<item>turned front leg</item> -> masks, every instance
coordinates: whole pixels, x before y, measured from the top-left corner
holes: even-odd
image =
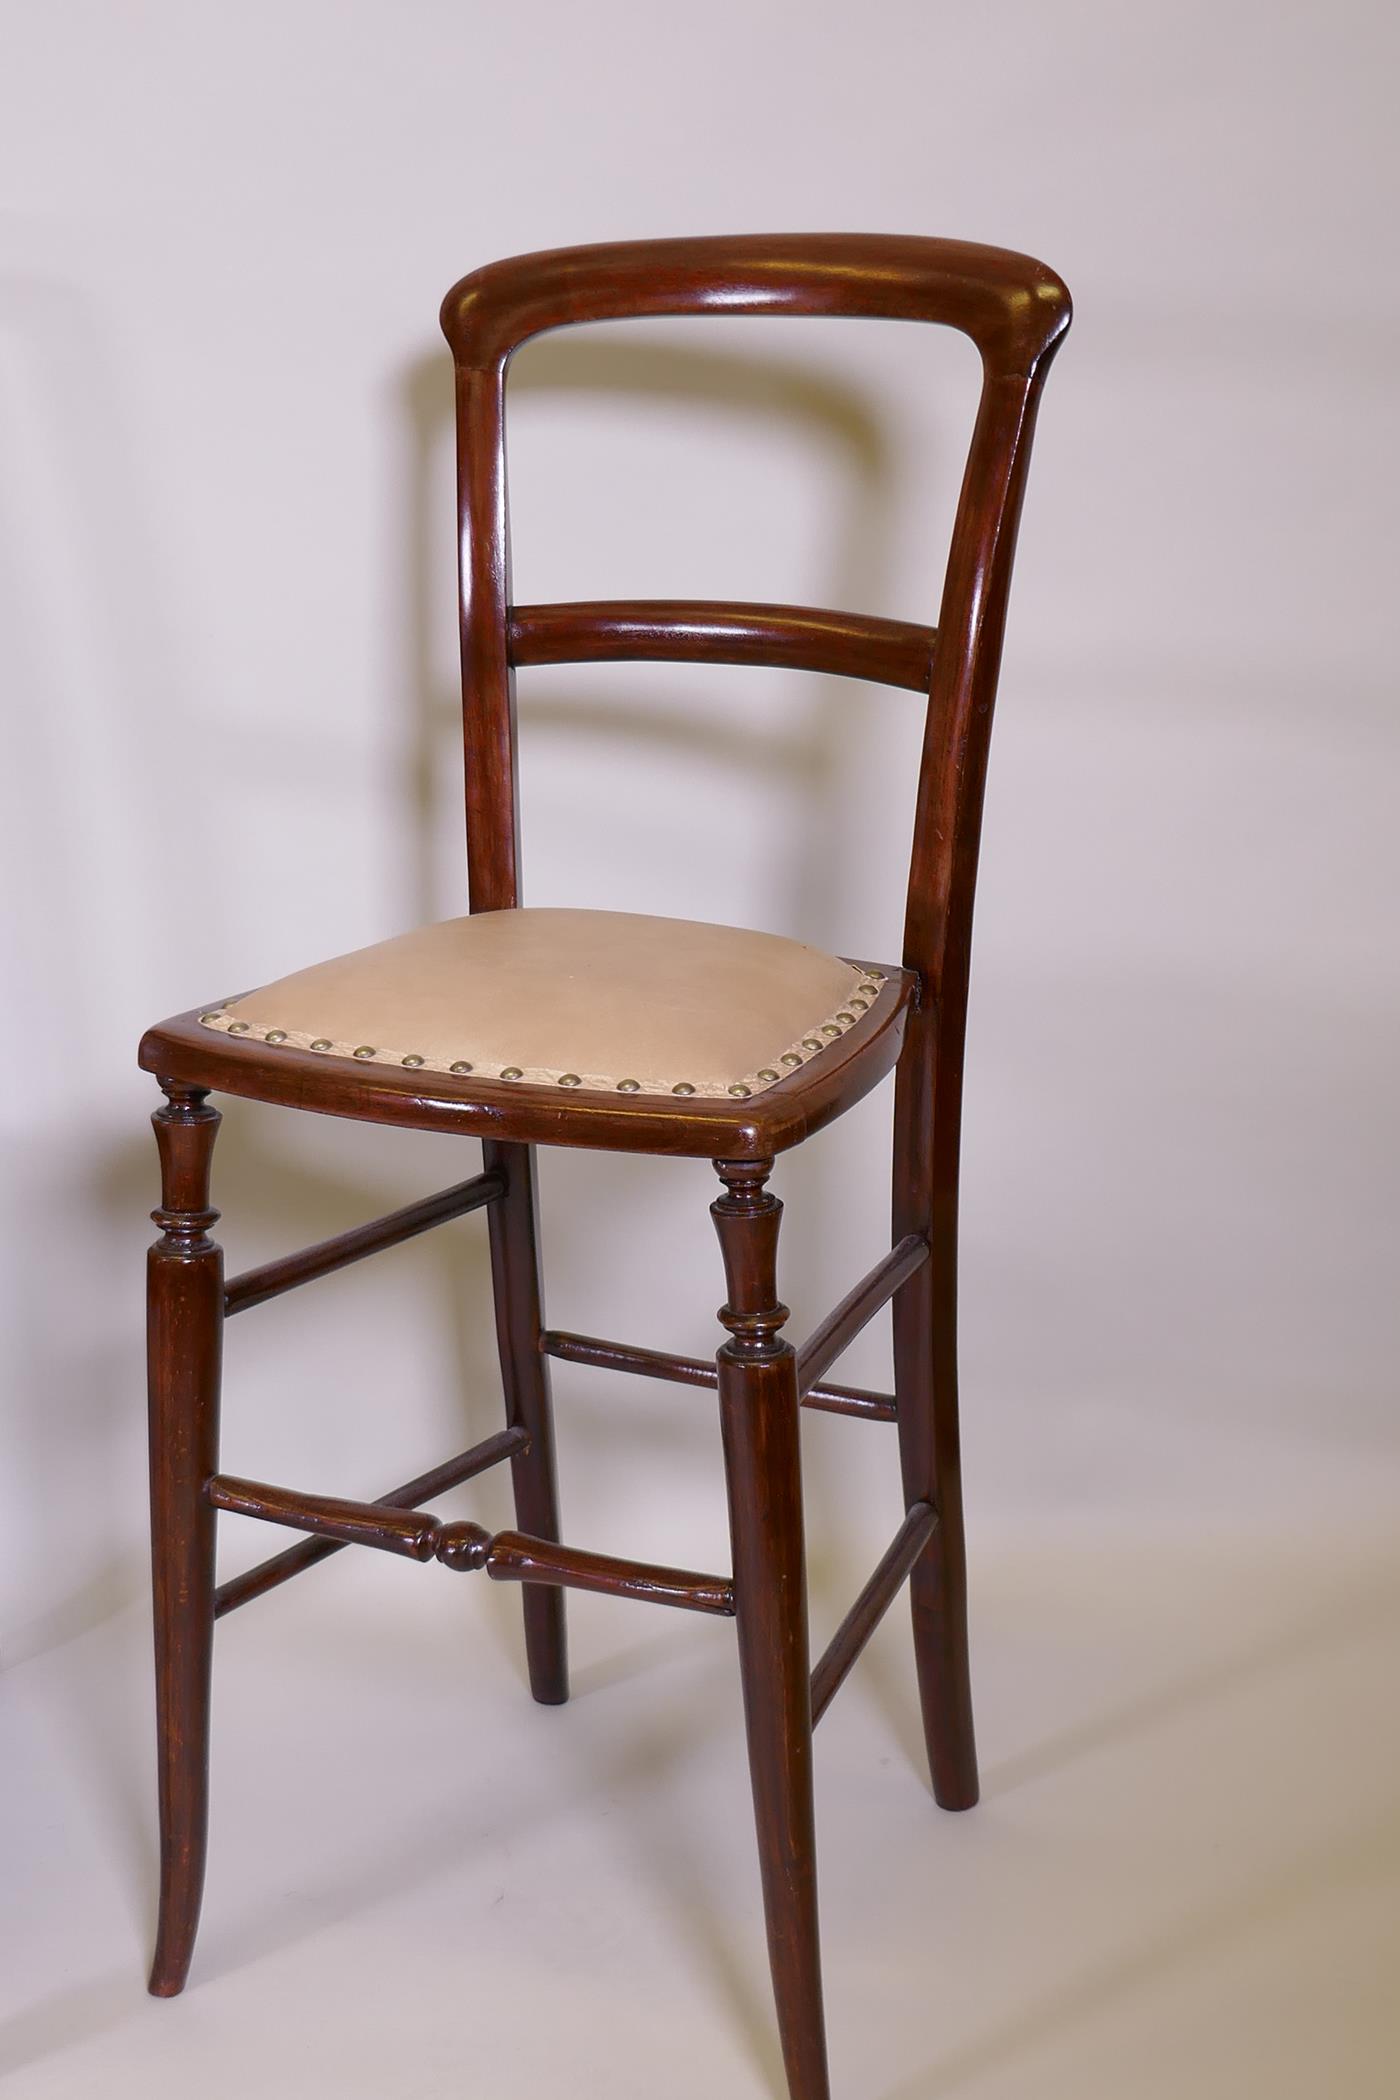
[[[168,1102],[153,1116],[162,1173],[162,1206],[151,1215],[162,1232],[148,1256],[148,1365],[152,1536],[161,1862],[159,1924],[149,1989],[167,1997],[182,1990],[189,1969],[203,1891],[207,1834],[210,1688],[214,1618],[215,1512],[204,1491],[217,1466],[223,1299],[223,1252],[208,1235],[219,1214],[209,1206],[209,1166],[221,1115],[207,1104],[207,1090],[163,1083]]]
[[[725,1266],[729,1300],[718,1315],[731,1336],[718,1352],[718,1381],[731,1530],[737,1631],[771,1966],[791,2100],[828,2100],[816,1882],[809,1654],[799,1431],[800,1414],[795,1353],[778,1335],[788,1313],[777,1297],[776,1262],[781,1203],[764,1187],[773,1162],[715,1163],[727,1191],[712,1206]]]

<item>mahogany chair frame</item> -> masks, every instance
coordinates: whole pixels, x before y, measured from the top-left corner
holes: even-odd
[[[148,1032],[139,1055],[167,1096],[154,1118],[163,1182],[149,1267],[149,1350],[162,1895],[151,1991],[178,1993],[190,1965],[204,1877],[212,1636],[215,1620],[353,1542],[522,1585],[531,1690],[547,1704],[567,1698],[564,1590],[575,1586],[734,1619],[737,1629],[770,1951],[782,2046],[793,2100],[828,2100],[815,1878],[811,1732],[903,1583],[909,1583],[923,1718],[936,1801],[965,1810],[978,1796],[969,1669],[957,1395],[956,1274],[960,1120],[971,926],[985,770],[1016,536],[1040,388],[1071,317],[1066,287],[1043,264],[1000,250],[922,238],[805,235],[628,243],[532,254],[479,269],[449,292],[441,318],[456,364],[468,878],[473,912],[519,905],[515,668],[539,663],[647,659],[798,667],[900,686],[928,696],[901,959],[857,1031],[751,1101],[609,1096],[341,1063],[201,1029],[196,1010]],[[510,356],[530,336],[569,324],[630,317],[737,313],[884,317],[961,329],[981,353],[982,382],[936,627],[788,606],[696,602],[512,605],[505,492],[505,395]],[[479,1207],[487,1212],[507,1428],[370,1504],[328,1498],[221,1475],[217,1463],[223,1322],[294,1287]],[[536,1241],[534,1149],[539,1143],[709,1158],[725,1190],[712,1205],[728,1289],[714,1363],[545,1328]],[[548,1368],[551,1357],[718,1390],[733,1551],[727,1577],[611,1559],[563,1544],[560,1533]],[[483,1139],[483,1171],[455,1188],[225,1284],[208,1188],[218,1115],[210,1091]],[[787,1342],[776,1280],[780,1203],[766,1186],[775,1159],[853,1104],[895,1067],[892,1247],[799,1349]],[[892,1544],[813,1671],[809,1657],[798,1424],[802,1405],[898,1425],[904,1512]],[[502,1460],[511,1464],[519,1531],[437,1521],[421,1506]],[[217,1511],[252,1515],[308,1535],[250,1572],[215,1587]],[[885,1303],[894,1315],[894,1394],[826,1383],[826,1372]]]

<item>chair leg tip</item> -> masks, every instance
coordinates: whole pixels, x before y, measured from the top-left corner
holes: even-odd
[[[980,1789],[977,1775],[966,1776],[956,1779],[934,1778],[934,1797],[937,1804],[944,1812],[958,1813],[965,1812],[977,1806],[980,1798]]]
[[[539,1639],[537,1629],[527,1626],[526,1653],[527,1675],[532,1696],[537,1703],[554,1707],[568,1702],[570,1692],[568,1650],[562,1622],[550,1625],[550,1639]],[[544,1592],[552,1601],[560,1599],[562,1592]]]
[[[936,1796],[937,1805],[944,1813],[965,1813],[976,1807],[979,1801],[979,1793],[975,1790],[959,1797]]]
[[[187,1979],[187,1969],[172,1971],[157,1965],[152,1969],[147,1986],[149,1995],[163,2000],[179,1996],[183,1992]]]

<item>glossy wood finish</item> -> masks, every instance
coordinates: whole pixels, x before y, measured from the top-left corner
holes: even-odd
[[[947,1039],[928,1016],[917,1016],[912,1047],[896,1078],[892,1228],[896,1236],[915,1230],[928,1236],[931,1257],[904,1284],[892,1300],[895,1387],[905,1505],[928,1499],[939,1512],[940,1523],[910,1574],[910,1600],[923,1723],[935,1798],[945,1810],[970,1809],[980,1798],[970,1674],[957,1371],[957,1219],[962,1056],[966,985],[965,966],[960,990],[955,984]]]
[[[933,1787],[944,1807],[967,1807],[978,1795],[968,1665],[956,1367],[956,1270],[959,1131],[972,915],[988,744],[1016,536],[1040,391],[1071,314],[1065,286],[1040,263],[1002,251],[928,239],[840,234],[646,242],[547,252],[490,265],[453,287],[442,313],[456,368],[463,705],[470,908],[507,909],[521,901],[514,673],[518,664],[646,660],[760,664],[881,681],[928,693],[900,964],[860,1022],[819,1058],[745,1103],[602,1095],[372,1066],[209,1032],[192,1009],[148,1032],[139,1055],[171,1097],[159,1130],[166,1187],[151,1268],[152,1435],[163,1826],[162,1920],[152,1988],[178,1990],[188,1964],[202,1876],[214,1507],[204,1489],[216,1472],[218,1344],[225,1301],[207,1199],[211,1088],[283,1105],[484,1140],[495,1303],[520,1531],[432,1523],[413,1510],[434,1476],[328,1519],[343,1535],[312,1537],[221,1591],[227,1609],[357,1537],[523,1583],[532,1687],[543,1700],[567,1695],[561,1587],[588,1586],[736,1617],[772,1968],[791,2100],[828,2100],[817,1929],[811,1730],[907,1576]],[[542,329],[617,318],[735,313],[880,317],[960,328],[979,349],[983,379],[935,628],[819,609],[674,600],[511,606],[504,406],[511,354]],[[729,1290],[716,1365],[543,1327],[531,1147],[546,1144],[711,1159],[727,1189],[713,1207]],[[733,1581],[611,1560],[560,1544],[547,1359],[552,1356],[719,1390],[733,1554]],[[891,1250],[796,1353],[783,1339],[776,1267],[780,1207],[765,1186],[774,1159],[849,1108],[896,1070]],[[799,1439],[802,1394],[809,1404],[899,1422],[903,1524],[815,1671],[809,1670]],[[430,1202],[235,1281],[227,1305],[238,1311],[368,1251],[387,1225],[426,1230]],[[895,1398],[823,1380],[835,1357],[887,1300],[895,1329]],[[214,1492],[284,1522],[293,1507],[325,1517],[328,1501],[221,1481]]]
[[[206,1497],[216,1509],[302,1530],[344,1544],[361,1544],[423,1563],[434,1558],[441,1522],[429,1513],[339,1498],[319,1496],[233,1476],[215,1475],[206,1483]]]
[[[927,1502],[915,1504],[816,1666],[812,1676],[812,1723],[815,1728],[930,1540],[938,1522],[937,1512]]]
[[[514,666],[605,661],[675,661],[797,669],[866,680],[927,693],[931,675],[935,630],[910,623],[811,608],[716,601],[594,601],[512,608],[508,628],[509,659]]]
[[[822,1994],[817,1900],[808,1629],[796,1355],[780,1334],[788,1314],[777,1293],[776,1264],[782,1205],[766,1188],[769,1161],[716,1163],[726,1193],[712,1204],[729,1292],[719,1317],[729,1336],[717,1358],[742,1683],[770,1958],[782,2047],[792,2100],[829,2100]]]
[[[489,1221],[495,1319],[508,1422],[525,1430],[530,1442],[511,1462],[517,1519],[522,1530],[551,1543],[559,1541],[559,1505],[548,1363],[539,1346],[543,1324],[536,1219],[536,1167],[530,1147],[491,1144],[482,1148],[487,1172],[504,1180],[504,1193],[490,1209]],[[567,1643],[563,1595],[555,1588],[528,1588],[523,1599],[527,1659],[533,1696],[543,1704],[562,1704],[568,1697]]]
[[[724,1578],[658,1564],[637,1562],[594,1553],[512,1530],[493,1534],[475,1522],[442,1520],[418,1509],[321,1496],[228,1475],[215,1475],[205,1484],[205,1496],[215,1509],[309,1532],[328,1549],[361,1544],[423,1564],[436,1560],[459,1572],[483,1569],[493,1580],[517,1582],[553,1594],[567,1587],[729,1617],[735,1613],[733,1584]],[[511,1454],[519,1453],[523,1439],[518,1432],[507,1432]]]
[[[541,1337],[542,1350],[556,1359],[687,1385],[713,1389],[718,1385],[717,1365],[709,1361],[552,1329]],[[817,1384],[802,1396],[803,1407],[866,1419],[894,1422],[897,1416],[893,1398],[864,1388]]]
[[[266,1302],[306,1282],[331,1273],[477,1209],[504,1194],[504,1177],[488,1172],[338,1236],[269,1263],[230,1280],[225,1291],[225,1318]]]
[[[167,1102],[153,1117],[161,1168],[162,1204],[152,1215],[161,1235],[148,1253],[147,1325],[153,1583],[160,1825],[160,1915],[149,1988],[158,1997],[178,1994],[188,1974],[203,1892],[207,1844],[210,1697],[214,1615],[215,1517],[203,1489],[218,1460],[223,1288],[223,1254],[209,1234],[219,1215],[209,1202],[211,1156],[221,1118],[200,1089],[167,1086]]]
[[[199,1025],[200,1007],[163,1022],[144,1036],[139,1054],[142,1067],[156,1075],[266,1102],[341,1117],[492,1141],[699,1158],[771,1156],[802,1142],[851,1107],[891,1071],[898,1057],[916,980],[897,966],[851,957],[853,967],[876,971],[888,980],[855,1027],[786,1079],[744,1102],[590,1092],[380,1066],[227,1035]]]
[[[505,437],[506,372],[515,349],[539,333],[580,321],[703,314],[840,315],[928,322],[961,329],[982,353],[983,389],[956,517],[935,647],[906,924],[906,963],[935,1000],[942,999],[953,924],[970,914],[987,740],[1025,470],[1040,386],[1071,315],[1067,291],[1054,272],[1027,257],[969,244],[901,236],[799,234],[636,242],[550,251],[495,262],[456,284],[443,303],[442,320],[457,370],[462,650],[470,895],[476,910],[519,903],[517,740],[511,640]],[[717,1149],[711,1156],[756,1157],[762,1153]]]
[[[908,1278],[928,1260],[928,1244],[921,1236],[910,1234],[899,1239],[894,1246],[840,1302],[799,1349],[797,1370],[799,1395],[808,1392]]]
[[[1069,293],[1054,272],[1026,255],[981,245],[920,236],[849,233],[797,233],[678,238],[588,245],[519,255],[490,263],[455,284],[442,303],[442,326],[460,367],[472,371],[498,370],[523,342],[552,328],[610,319],[712,314],[814,315],[882,318],[952,326],[970,336],[993,369],[1028,372],[1069,326]]]
[[[517,1581],[531,1587],[558,1586],[667,1605],[712,1615],[732,1617],[735,1611],[733,1583],[722,1577],[655,1564],[641,1563],[557,1545],[516,1532],[500,1532],[491,1539],[483,1563],[491,1580]]]
[[[465,1483],[514,1455],[529,1442],[525,1432],[517,1428],[501,1431],[447,1462],[375,1498],[375,1506],[413,1509]],[[215,1593],[215,1618],[219,1618],[290,1580],[295,1575],[343,1550],[347,1540],[323,1536],[309,1539],[271,1557],[219,1586]]]

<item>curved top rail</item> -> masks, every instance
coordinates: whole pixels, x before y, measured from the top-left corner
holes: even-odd
[[[986,246],[914,235],[791,234],[669,239],[593,245],[536,252],[491,263],[456,283],[442,304],[442,327],[459,365],[497,367],[527,338],[562,325],[610,319],[710,313],[856,316],[920,321],[955,326],[973,339],[989,366],[1028,373],[1069,324],[1072,303],[1057,273],[1030,257]]]

